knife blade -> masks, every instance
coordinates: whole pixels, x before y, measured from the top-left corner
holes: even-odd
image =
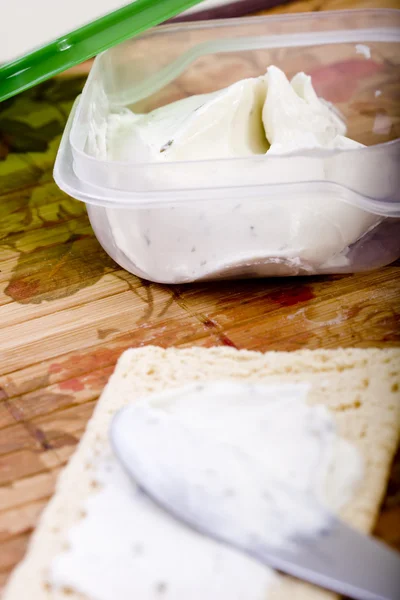
[[[237,448],[211,441],[200,433],[183,425],[166,414],[147,406],[132,405],[119,411],[113,419],[110,430],[110,441],[115,454],[126,471],[148,496],[175,518],[201,533],[236,548],[275,569],[357,600],[398,600],[400,596],[400,555],[376,540],[352,529],[324,508],[313,495],[293,489],[285,482],[277,481],[273,489],[265,487],[262,466]],[[294,513],[299,517],[293,521]]]

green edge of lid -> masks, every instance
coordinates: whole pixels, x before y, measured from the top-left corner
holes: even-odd
[[[25,90],[91,58],[103,51],[173,17],[201,1],[199,0],[137,0],[132,3],[92,22],[12,62],[0,66],[0,101],[5,100]]]

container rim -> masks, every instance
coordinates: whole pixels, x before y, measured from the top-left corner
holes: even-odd
[[[59,188],[71,196],[86,203],[107,208],[153,208],[165,206],[168,201],[174,204],[184,204],[190,202],[199,202],[209,199],[209,188],[199,190],[159,191],[153,191],[135,192],[104,187],[79,179],[74,170],[74,161],[69,136],[69,131],[79,99],[76,99],[64,132],[57,155],[53,172],[54,179]],[[258,185],[248,189],[249,195],[253,198],[265,198],[265,189],[275,190],[281,193],[290,188],[301,186],[309,189],[318,189],[326,194],[332,194],[349,204],[383,217],[389,217],[400,218],[400,201],[377,200],[361,194],[339,183],[328,181],[307,182],[286,184],[270,184]],[[227,197],[232,200],[232,193],[242,194],[242,188],[231,188],[212,188],[216,196],[215,201],[224,201]]]
[[[249,22],[254,23],[265,21],[295,21],[308,19],[313,20],[328,20],[331,15],[358,15],[379,14],[383,16],[392,14],[400,18],[400,8],[374,8],[359,8],[307,12],[276,14],[270,15],[246,16],[221,19],[196,20],[192,21],[164,23],[141,34],[134,39],[152,36],[166,30],[185,27],[185,30],[189,29],[204,28],[220,28],[229,25],[245,24]]]

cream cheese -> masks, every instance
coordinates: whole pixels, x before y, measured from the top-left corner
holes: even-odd
[[[171,600],[220,600],[225,597],[234,600],[265,600],[267,592],[276,580],[274,572],[247,556],[197,533],[175,520],[144,495],[125,473],[108,447],[99,460],[96,477],[102,487],[92,494],[83,508],[86,514],[68,534],[69,549],[54,559],[50,574],[50,582],[55,589],[65,588],[82,593],[90,600],[119,600],[167,598]],[[325,407],[306,403],[310,386],[303,384],[256,385],[226,381],[191,386],[151,397],[138,403],[138,407],[148,406],[168,420],[193,430],[193,462],[200,452],[207,452],[207,439],[210,443],[209,450],[215,453],[215,443],[227,445],[234,452],[239,450],[262,466],[263,482],[283,512],[285,500],[275,482],[280,481],[290,486],[294,493],[308,492],[311,504],[316,499],[337,512],[351,497],[362,475],[362,464],[357,450],[338,436],[332,416]],[[283,541],[293,533],[321,528],[321,515],[304,506],[289,510],[284,520],[274,517],[274,508],[272,504],[266,515],[271,539]],[[237,490],[244,489],[247,483],[246,474],[236,480]],[[176,449],[179,459],[179,438],[172,436],[167,442]],[[245,493],[242,498],[244,512],[248,509]],[[222,454],[215,457],[217,463],[224,458]],[[202,443],[196,444],[197,435],[201,437]],[[121,442],[130,444],[128,437]],[[153,462],[149,455],[149,468]],[[307,512],[307,525],[303,518]]]
[[[348,257],[349,247],[380,222],[382,218],[343,201],[337,188],[330,190],[325,186],[332,178],[331,168],[318,154],[322,149],[356,149],[362,145],[346,137],[346,127],[334,108],[316,95],[309,76],[299,72],[290,82],[279,68],[271,66],[263,76],[240,81],[225,89],[208,94],[186,98],[155,110],[148,114],[135,114],[127,109],[118,110],[108,116],[104,130],[95,132],[89,139],[89,151],[99,158],[143,164],[143,176],[151,182],[146,164],[159,166],[156,189],[173,189],[177,177],[181,189],[192,187],[191,161],[196,162],[196,174],[203,173],[212,188],[215,176],[213,160],[244,157],[244,161],[218,162],[218,179],[237,189],[244,188],[241,199],[217,198],[218,188],[210,192],[210,200],[182,203],[136,210],[107,208],[103,211],[88,209],[94,229],[110,237],[109,250],[117,261],[129,270],[158,282],[175,283],[221,276],[260,276],[331,272],[350,264]],[[250,175],[252,184],[265,187],[265,198],[255,200],[245,195]],[[278,157],[304,149],[308,154],[290,157],[290,167]],[[321,181],[321,189],[299,188],[299,182]],[[295,184],[284,192],[268,188],[269,184]],[[174,162],[174,169],[168,170],[161,166]]]
[[[160,108],[147,115],[138,116],[128,112],[122,118],[118,115],[111,116],[108,126],[108,158],[115,160],[166,161],[204,160],[265,153],[269,147],[262,124],[261,116],[265,95],[265,86],[262,79],[248,79],[237,83],[220,92],[203,95],[193,96]]]
[[[312,86],[311,77],[299,72],[290,82],[279,68],[271,65],[264,76],[242,80],[222,90],[208,94],[188,97],[155,110],[148,114],[138,115],[127,110],[123,112],[110,115],[107,130],[107,158],[114,160],[135,160],[142,162],[204,160],[276,153],[288,153],[298,150],[320,148],[351,148],[362,145],[344,137],[346,128],[343,122],[328,105],[318,98]]]

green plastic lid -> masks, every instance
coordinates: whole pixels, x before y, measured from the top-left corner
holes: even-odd
[[[128,0],[103,0],[99,4],[109,13],[98,18],[89,18],[88,7],[92,12],[92,17],[99,14],[98,2],[87,4],[87,0],[81,0],[81,5],[85,5],[81,17],[86,24],[47,43],[48,40],[41,40],[34,50],[24,51],[23,55],[9,59],[6,52],[6,63],[0,51],[0,101],[4,100],[84,61],[111,47],[171,18],[200,2],[201,0],[132,0],[128,4]],[[53,0],[49,7],[49,13],[44,14],[32,12],[37,3],[18,0],[10,0],[10,4],[17,3],[13,9],[2,11],[0,29],[0,36],[7,41],[7,36],[21,36],[17,39],[23,49],[25,40],[27,44],[41,33],[42,29],[38,25],[40,19],[52,20],[50,12],[60,20],[63,15],[55,13],[54,5],[60,7],[59,3]],[[65,0],[62,10],[74,11],[79,11],[79,3],[74,0]],[[20,18],[26,28],[35,28],[25,34],[21,28],[15,29],[15,18]],[[75,22],[79,22],[80,16],[74,14]],[[21,7],[21,14],[17,13],[18,3]],[[121,7],[111,12],[107,11],[114,8],[119,5]],[[44,22],[48,29],[50,20]],[[11,22],[6,22],[9,13]],[[47,3],[41,0],[42,7]],[[64,21],[71,22],[66,17]],[[28,33],[34,34],[32,38]]]

